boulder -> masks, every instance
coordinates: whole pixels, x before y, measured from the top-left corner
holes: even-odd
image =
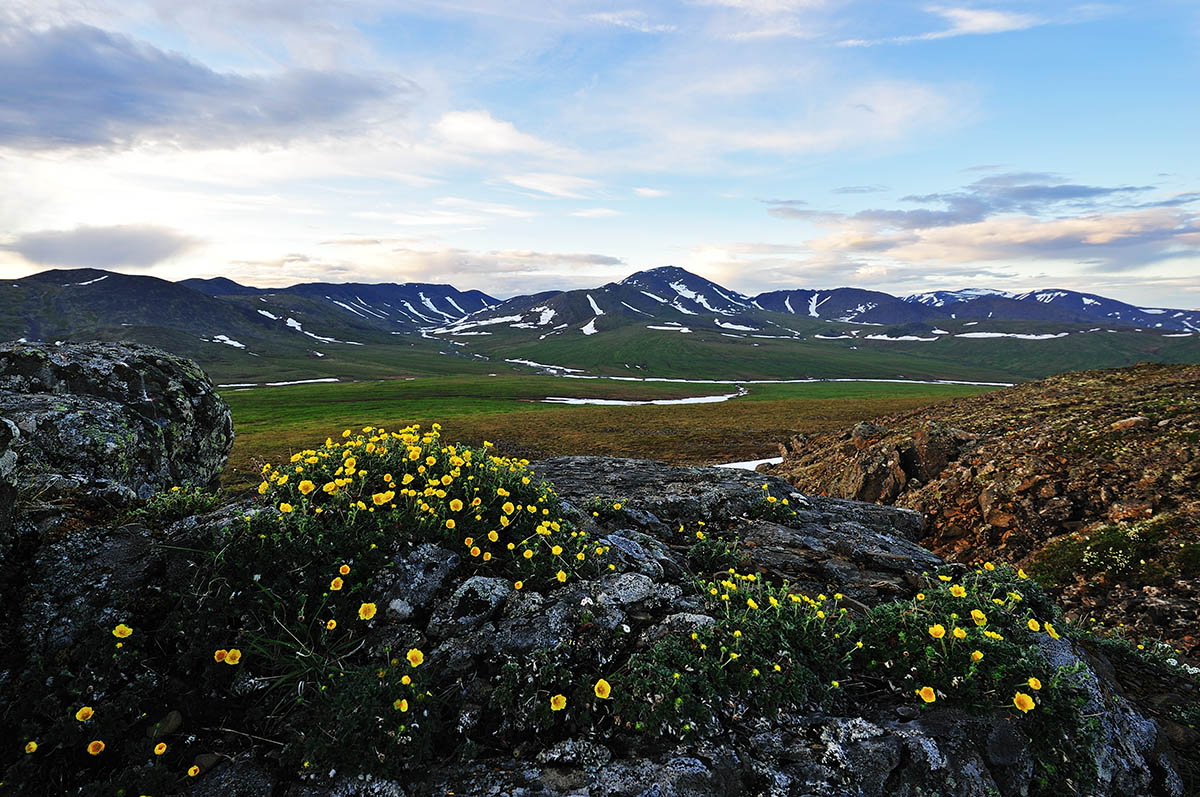
[[[38,344],[9,344],[0,346],[0,412],[6,432],[0,433],[0,484],[15,479],[23,495],[41,501],[69,497],[90,501],[128,501],[174,485],[214,486],[233,446],[233,426],[228,407],[204,373],[190,361],[144,345],[85,343],[54,346]],[[15,466],[4,464],[10,453],[15,455]],[[6,503],[0,486],[0,511]]]

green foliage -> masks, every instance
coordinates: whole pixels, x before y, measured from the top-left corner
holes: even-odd
[[[708,612],[716,623],[700,625],[689,633],[669,636],[644,653],[635,653],[629,661],[627,680],[642,685],[638,691],[623,693],[618,703],[622,715],[634,718],[640,727],[652,733],[679,736],[705,731],[717,716],[726,712],[770,717],[782,709],[794,709],[828,702],[829,692],[845,674],[853,645],[846,635],[854,626],[836,600],[791,592],[786,583],[776,589],[753,574],[740,574],[730,569],[726,578],[700,584]]]
[[[1039,644],[1047,638],[1059,639],[1067,627],[1059,611],[1040,588],[1020,570],[988,564],[973,570],[949,568],[927,579],[922,590],[913,600],[879,604],[859,621],[858,630],[863,646],[854,659],[854,676],[871,688],[913,695],[919,704],[927,706],[942,701],[979,713],[1007,710],[1020,716],[1025,733],[1035,741],[1035,780],[1047,795],[1068,787],[1084,793],[1096,776],[1093,757],[1087,754],[1097,740],[1094,720],[1086,715],[1087,673],[1080,668],[1050,666]]]
[[[220,491],[210,492],[188,485],[174,487],[154,494],[141,505],[128,513],[128,520],[136,522],[140,522],[151,528],[164,529],[173,523],[184,518],[209,512],[219,507],[226,499]]]
[[[1168,512],[1137,523],[1106,525],[1087,533],[1058,540],[1037,553],[1030,569],[1040,581],[1050,585],[1059,586],[1074,583],[1077,577],[1092,577],[1103,574],[1143,583],[1159,583],[1165,580],[1200,572],[1200,556],[1186,546],[1176,551],[1168,551],[1166,560],[1158,555],[1161,543],[1175,533],[1176,517]]]

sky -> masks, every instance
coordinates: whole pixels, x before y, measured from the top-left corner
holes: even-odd
[[[1078,289],[1144,305],[1200,308],[1200,4],[1190,0],[915,2],[904,0],[695,0],[634,3],[579,0],[331,0],[0,0],[0,278],[16,278],[54,267],[96,267],[173,279],[222,276],[266,288],[306,281],[443,282],[504,297],[538,290],[593,287],[645,268],[678,265],[747,294],[785,288],[863,287],[898,294],[965,287]]]

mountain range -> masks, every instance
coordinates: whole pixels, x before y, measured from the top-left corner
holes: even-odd
[[[534,366],[541,363],[596,373],[725,378],[877,377],[882,378],[986,378],[1016,380],[1076,368],[1122,365],[1143,360],[1200,361],[1200,311],[1139,306],[1096,295],[1051,288],[1018,294],[986,289],[928,292],[903,297],[857,288],[775,290],[750,297],[675,266],[642,271],[593,289],[545,292],[499,299],[479,291],[427,283],[303,283],[284,288],[254,288],[223,278],[172,281],[94,269],[52,270],[9,282],[0,293],[0,339],[74,341],[93,338],[154,343],[195,359],[222,379],[259,383],[271,379],[387,377],[402,374],[495,369],[495,360]]]

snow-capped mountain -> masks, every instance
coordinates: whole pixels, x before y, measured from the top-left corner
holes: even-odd
[[[959,302],[969,302],[984,297],[997,297],[1012,298],[1013,294],[999,290],[984,288],[967,288],[954,291],[937,291],[914,294],[904,297],[902,301],[938,308]]]
[[[761,309],[830,321],[879,325],[903,324],[927,320],[938,315],[921,304],[912,304],[885,293],[854,288],[838,288],[830,290],[789,290],[764,293],[755,297],[754,301]]]

